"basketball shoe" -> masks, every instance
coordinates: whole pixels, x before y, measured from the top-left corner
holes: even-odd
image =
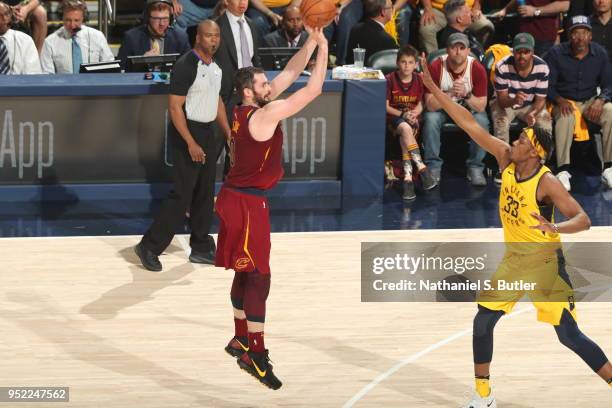
[[[244,353],[248,351],[248,341],[247,337],[233,337],[225,348],[225,351],[231,356],[236,358],[240,358]]]
[[[476,392],[471,401],[461,408],[497,408],[496,399],[491,395],[484,397],[480,397]]]
[[[279,389],[282,385],[281,381],[274,375],[272,366],[270,363],[269,352],[266,348],[265,352],[257,353],[249,351],[244,352],[241,357],[237,361],[239,367],[250,374],[267,387],[275,390]]]

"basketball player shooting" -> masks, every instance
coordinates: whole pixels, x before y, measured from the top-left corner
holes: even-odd
[[[270,288],[270,232],[269,207],[265,192],[275,186],[283,176],[282,157],[283,134],[279,122],[296,114],[321,94],[327,68],[328,46],[321,28],[308,29],[309,36],[302,49],[291,58],[284,70],[270,82],[261,68],[251,67],[239,69],[235,76],[236,91],[242,99],[242,104],[234,108],[232,118],[232,129],[230,141],[230,169],[216,201],[216,210],[220,220],[220,226],[216,256],[216,266],[233,269],[235,273],[230,294],[234,314],[235,334],[225,349],[228,354],[237,358],[238,365],[268,387],[275,390],[281,387],[282,383],[273,372],[264,343],[264,330],[266,303]],[[297,79],[306,66],[318,46],[316,61],[307,85],[284,100],[274,100]]]
[[[555,277],[557,281],[567,286],[567,292],[572,293],[571,284],[565,271],[563,255],[560,249],[547,253],[512,253],[510,248],[532,246],[541,243],[560,248],[560,233],[576,233],[590,228],[590,219],[582,208],[543,163],[551,152],[553,142],[551,134],[539,128],[524,128],[517,140],[510,145],[491,135],[476,122],[469,111],[457,104],[436,85],[429,72],[425,58],[421,58],[423,82],[439,102],[448,115],[477,143],[496,158],[502,173],[502,182],[499,201],[499,211],[506,243],[521,243],[521,245],[507,245],[506,254],[496,273],[513,273],[526,269],[538,274]],[[516,302],[524,293],[518,292],[513,295],[491,302],[479,301],[473,329],[473,353],[475,368],[476,393],[465,408],[496,408],[497,404],[491,392],[489,377],[493,351],[493,331],[496,324],[503,315],[510,312]],[[600,347],[582,333],[576,322],[576,311],[573,297],[569,296],[565,301],[549,302],[532,300],[538,312],[538,320],[552,324],[561,343],[572,350],[587,363],[590,368],[612,387],[612,366]],[[559,223],[553,222],[554,206],[568,219]]]

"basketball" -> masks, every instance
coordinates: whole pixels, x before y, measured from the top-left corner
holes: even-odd
[[[300,11],[305,25],[314,28],[323,28],[330,24],[334,19],[337,13],[337,2],[334,0],[302,0],[300,7]]]

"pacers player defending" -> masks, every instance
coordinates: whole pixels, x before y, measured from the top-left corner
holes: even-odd
[[[547,242],[554,247],[560,242],[559,233],[575,233],[590,228],[590,220],[582,208],[569,194],[562,185],[543,164],[553,145],[551,135],[539,128],[524,128],[518,140],[511,145],[492,136],[476,122],[467,110],[455,103],[436,86],[426,66],[426,61],[422,59],[424,85],[429,89],[452,119],[480,146],[496,157],[502,173],[502,182],[500,196],[500,213],[506,242],[532,243],[510,246],[506,248],[540,245],[545,248]],[[600,348],[581,332],[576,322],[575,306],[571,297],[557,302],[537,302],[531,297],[538,312],[538,320],[552,324],[561,342],[581,357],[589,367],[612,386],[612,366]],[[493,408],[497,406],[489,385],[489,370],[493,352],[493,330],[499,319],[511,310],[523,293],[519,293],[513,300],[501,302],[479,302],[478,311],[474,320],[473,343],[476,383],[476,394],[464,408]],[[555,262],[540,253],[533,254],[511,253],[507,252],[496,275],[510,270],[514,273],[526,268],[538,273],[550,274],[552,269],[558,281],[566,281],[570,292],[571,287],[562,265],[564,259],[559,251]],[[568,220],[557,224],[553,222],[552,216],[555,205]]]
[[[274,374],[264,344],[264,329],[266,302],[270,287],[270,229],[268,204],[265,195],[267,190],[275,186],[283,175],[282,158],[283,135],[279,122],[296,114],[321,93],[326,73],[328,54],[327,42],[320,29],[309,30],[310,34],[302,49],[289,61],[285,69],[269,83],[263,70],[254,67],[242,68],[235,75],[236,92],[242,97],[242,105],[236,106],[233,111],[230,145],[230,169],[216,202],[216,210],[221,221],[216,254],[216,266],[233,269],[235,273],[230,295],[234,313],[235,335],[224,350],[238,359],[238,365],[271,389],[279,389],[282,384]],[[315,65],[307,85],[284,100],[273,101],[297,79],[308,63],[317,45],[318,49]]]

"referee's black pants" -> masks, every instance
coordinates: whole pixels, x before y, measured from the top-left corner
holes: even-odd
[[[142,239],[142,244],[158,256],[166,249],[172,240],[176,230],[184,223],[186,212],[190,212],[189,223],[191,231],[190,246],[194,252],[206,252],[214,249],[215,245],[213,239],[209,234],[213,218],[216,163],[216,143],[212,123],[202,123],[188,120],[188,127],[195,140],[202,148],[206,154],[205,163],[193,162],[189,153],[187,145],[171,123],[168,126],[169,139],[172,143],[173,153],[173,189],[163,203],[151,226]]]

